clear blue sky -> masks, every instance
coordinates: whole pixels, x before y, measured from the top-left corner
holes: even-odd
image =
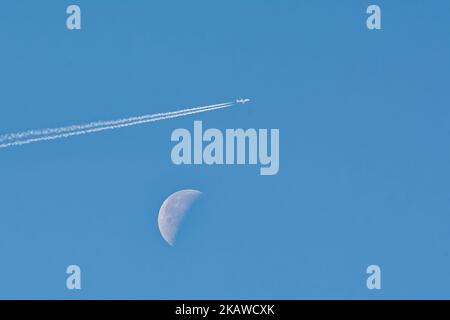
[[[449,145],[450,127],[450,1],[410,1],[196,1],[28,1],[2,0],[0,4],[0,133],[105,120],[223,102],[242,96],[252,98],[251,105],[125,129],[0,150],[0,298],[450,298],[450,149]],[[226,128],[280,128],[280,173],[273,177],[260,176],[258,167],[218,166],[174,166],[170,160],[171,132],[177,128],[192,128],[194,120],[202,120],[205,127]],[[176,248],[169,247],[158,233],[157,210],[168,195],[186,187],[200,190],[205,194],[183,225]],[[382,5],[382,31],[368,31],[365,25],[367,5],[374,3]],[[83,290],[74,293],[65,289],[67,265],[81,265]],[[382,291],[374,292],[366,289],[366,268],[373,263],[382,266]],[[65,25],[67,5],[78,4],[82,10],[82,31],[68,31]]]

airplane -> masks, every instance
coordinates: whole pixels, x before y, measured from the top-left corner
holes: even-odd
[[[251,101],[249,100],[251,99],[246,99],[240,98],[236,100],[236,103],[245,104]]]

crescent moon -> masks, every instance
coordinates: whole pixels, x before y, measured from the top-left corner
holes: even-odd
[[[176,241],[177,234],[181,224],[186,214],[192,205],[202,193],[199,191],[190,189],[186,189],[174,193],[167,198],[163,203],[159,211],[158,220],[159,229],[162,236],[169,245],[174,246]]]

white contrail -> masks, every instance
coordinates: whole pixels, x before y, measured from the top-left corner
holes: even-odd
[[[132,122],[139,121],[162,116],[173,115],[181,113],[200,110],[226,105],[232,103],[230,102],[224,103],[211,105],[207,106],[184,109],[172,112],[161,113],[138,116],[117,120],[107,121],[98,121],[84,124],[55,128],[51,128],[36,130],[31,130],[19,133],[16,133],[0,135],[0,142],[6,141],[17,140],[25,138],[32,136],[40,136],[56,134],[61,134],[74,131],[85,130],[98,127],[115,125]]]
[[[174,118],[221,109],[230,107],[234,105],[234,103],[230,102],[228,103],[218,104],[209,106],[186,109],[173,112],[161,113],[139,117],[133,117],[137,120],[131,121],[127,119],[133,119],[129,118],[121,120],[102,122],[105,123],[110,123],[110,125],[99,126],[101,125],[94,126],[92,122],[91,126],[86,129],[67,132],[63,131],[58,131],[63,133],[50,135],[46,135],[28,139],[8,142],[0,144],[0,148],[4,148],[23,145],[41,141],[46,141],[66,138],[74,136],[103,131],[116,129],[131,126]],[[46,130],[55,130],[57,129],[46,129],[40,131],[38,130],[33,132],[42,132]],[[56,128],[59,130],[65,130],[70,127]],[[73,128],[78,126],[69,126]],[[79,125],[81,127],[87,125]],[[31,130],[26,132],[32,132]],[[20,135],[21,133],[15,134]],[[124,121],[128,120],[128,122]],[[49,131],[52,132],[56,131]]]

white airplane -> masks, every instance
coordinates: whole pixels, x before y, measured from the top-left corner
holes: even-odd
[[[246,99],[240,98],[236,100],[236,103],[245,104],[248,102],[250,102],[250,99]]]

